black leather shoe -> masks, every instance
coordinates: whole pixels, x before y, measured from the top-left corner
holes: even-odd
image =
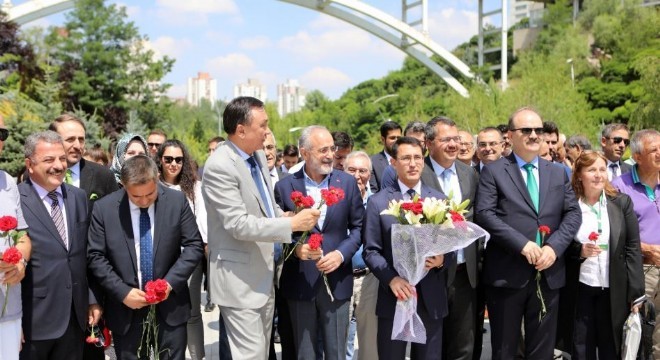
[[[204,311],[207,312],[212,312],[214,310],[215,306],[215,304],[208,302],[205,306]]]

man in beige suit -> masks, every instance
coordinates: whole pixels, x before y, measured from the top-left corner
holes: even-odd
[[[268,119],[263,102],[251,97],[237,97],[228,104],[223,114],[223,126],[228,135],[228,140],[217,148],[206,163],[202,187],[208,215],[208,243],[210,263],[210,281],[212,301],[219,305],[221,314],[226,326],[233,359],[267,359],[271,332],[274,304],[275,257],[282,243],[290,243],[292,232],[309,230],[314,227],[320,214],[318,210],[306,209],[295,215],[283,213],[275,202],[263,148],[264,140],[269,132]],[[320,258],[320,251],[311,251],[305,244],[302,256]]]

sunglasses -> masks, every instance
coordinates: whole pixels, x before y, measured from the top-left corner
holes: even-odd
[[[611,139],[614,144],[618,144],[622,142],[623,141],[626,147],[627,146],[630,144],[630,140],[629,139],[625,139],[621,137],[606,137],[606,139]]]
[[[148,147],[153,147],[157,148],[161,146],[163,144],[157,143],[153,143],[149,142],[151,143],[147,143]]]
[[[543,127],[535,128],[528,128],[527,127],[523,128],[511,129],[511,131],[520,131],[522,134],[527,135],[531,135],[532,132],[534,132],[538,135],[540,135],[544,134],[544,130]]]
[[[0,141],[6,141],[9,135],[9,131],[8,129],[0,128]]]
[[[177,157],[167,156],[163,156],[163,159],[166,164],[170,164],[174,161],[177,164],[182,164],[184,159],[183,157]]]

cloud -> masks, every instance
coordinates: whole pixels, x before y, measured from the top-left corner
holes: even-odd
[[[278,41],[278,47],[284,50],[290,51],[298,56],[309,60],[316,61],[329,58],[346,57],[352,54],[362,53],[368,50],[372,45],[372,40],[367,33],[356,28],[345,28],[327,31],[319,33],[311,33],[307,31],[301,31],[291,36],[287,36]]]
[[[241,53],[231,53],[224,56],[220,56],[213,58],[206,62],[206,67],[212,75],[218,77],[223,76],[223,74],[231,74],[236,78],[246,78],[256,71],[255,63],[248,55]]]
[[[256,50],[260,49],[269,48],[272,46],[272,43],[268,36],[259,35],[257,36],[241,39],[238,44],[241,49],[248,50]]]
[[[189,49],[193,46],[192,41],[188,39],[176,39],[172,37],[168,36],[162,36],[150,41],[146,44],[146,47],[152,49],[159,56],[166,55],[173,58],[176,58]]]
[[[127,5],[126,3],[122,2],[117,2],[114,4],[116,4],[118,8],[124,7],[128,16],[128,17],[133,19],[140,15],[141,11],[140,7],[139,6],[135,6]]]
[[[332,98],[338,98],[344,90],[355,82],[347,75],[338,69],[328,67],[314,67],[300,77],[300,84],[308,90],[321,89],[324,93]]]
[[[175,13],[179,13],[183,12],[187,13],[206,14],[234,14],[238,13],[238,8],[233,0],[161,0],[157,0],[157,5],[161,7],[172,11]]]
[[[431,39],[446,49],[450,51],[460,44],[469,40],[474,35],[478,34],[478,15],[476,11],[462,10],[454,8],[447,8],[435,12],[431,12],[429,16],[429,32]]]

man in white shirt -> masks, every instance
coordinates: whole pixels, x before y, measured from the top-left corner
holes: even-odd
[[[607,160],[608,171],[607,172],[608,178],[611,182],[615,178],[631,171],[632,166],[622,161],[621,158],[623,155],[630,142],[629,138],[630,136],[627,126],[625,124],[617,123],[613,123],[604,127],[602,131],[601,144],[603,153]]]

